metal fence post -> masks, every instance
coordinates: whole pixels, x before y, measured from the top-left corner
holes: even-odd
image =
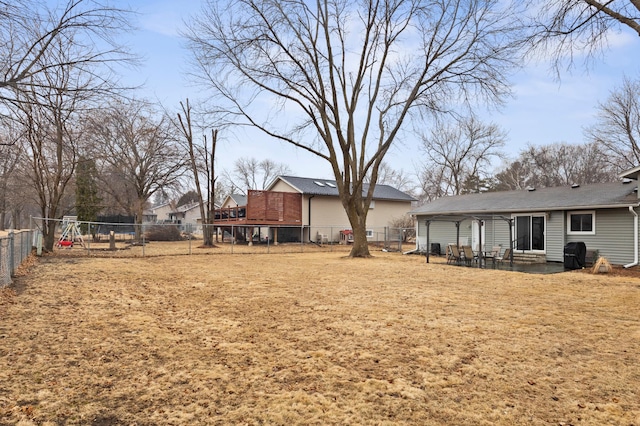
[[[15,272],[15,266],[14,261],[15,263],[14,242],[14,230],[9,230],[8,236],[9,240],[9,248],[8,246],[9,253],[9,270],[10,276],[13,276]]]

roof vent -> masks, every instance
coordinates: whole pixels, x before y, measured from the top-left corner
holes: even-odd
[[[574,188],[579,188],[580,186],[580,184],[577,184],[575,183],[571,185],[571,188],[576,189]]]
[[[321,187],[324,187],[325,186],[324,183],[318,181],[314,181],[315,184]]]
[[[536,190],[536,188],[534,187],[527,187],[527,191],[532,192]]]
[[[623,184],[627,184],[632,182],[632,179],[628,178],[624,178],[622,181]]]
[[[333,188],[336,188],[336,185],[330,182],[325,182],[326,185]]]

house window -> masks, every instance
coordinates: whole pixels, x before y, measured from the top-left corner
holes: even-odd
[[[367,228],[366,233],[367,238],[372,238],[374,235],[374,231],[372,229],[368,229]]]
[[[567,229],[568,229],[567,233],[571,235],[571,234],[582,235],[595,235],[595,211],[579,211],[577,212],[571,212],[567,213],[567,223],[568,221]]]

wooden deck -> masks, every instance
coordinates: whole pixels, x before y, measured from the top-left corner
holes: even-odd
[[[215,211],[215,223],[220,225],[237,226],[302,226],[302,194],[297,193],[253,190],[248,190],[247,205],[217,209]]]

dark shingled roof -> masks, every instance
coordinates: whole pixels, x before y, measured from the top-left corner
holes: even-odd
[[[246,195],[238,194],[230,194],[229,196],[234,203],[239,206],[246,206],[247,204],[247,197]]]
[[[636,181],[609,183],[585,185],[577,187],[557,187],[536,189],[532,191],[526,190],[479,193],[456,196],[443,197],[419,207],[409,213],[415,215],[450,214],[494,214],[520,212],[559,210],[573,210],[622,207],[640,204],[636,191],[637,185]]]
[[[279,176],[279,178],[298,190],[303,194],[308,195],[315,195],[338,196],[338,191],[335,180],[307,178],[290,176]],[[385,185],[377,184],[374,191],[373,199],[382,200],[412,201],[416,201],[413,197],[389,185]],[[363,188],[363,192],[368,191],[369,185],[365,184]]]

